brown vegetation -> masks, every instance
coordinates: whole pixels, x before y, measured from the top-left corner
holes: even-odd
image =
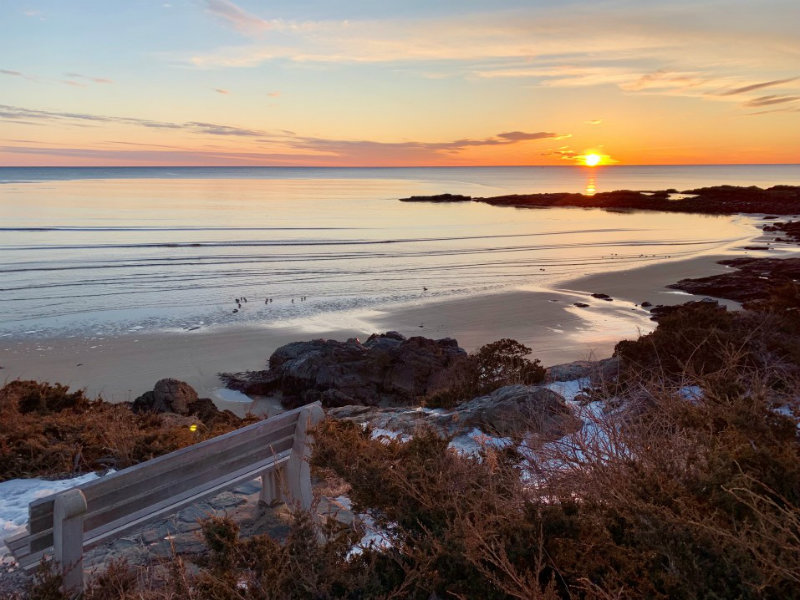
[[[87,591],[87,599],[133,598],[209,600],[447,598],[476,599],[800,598],[800,413],[798,409],[800,326],[795,290],[784,290],[746,311],[734,314],[708,301],[661,311],[656,332],[617,347],[621,377],[595,389],[595,417],[580,432],[562,441],[528,449],[524,444],[500,450],[488,448],[479,457],[459,456],[440,435],[422,428],[408,441],[372,439],[369,430],[348,422],[325,421],[316,431],[312,466],[347,483],[354,510],[369,515],[390,544],[350,553],[364,529],[328,522],[316,525],[306,513],[297,513],[285,545],[265,537],[241,540],[236,525],[224,519],[211,519],[202,526],[209,552],[190,569],[179,559],[135,576],[119,564]],[[503,372],[517,377],[529,372],[520,361],[526,348],[503,340],[484,357],[485,372],[474,381],[494,386],[494,375]],[[34,590],[53,589],[52,579],[43,578]],[[686,384],[696,385],[703,393],[687,392]]]
[[[120,469],[240,427],[248,422],[228,413],[203,414],[192,416],[147,413],[135,414],[129,404],[114,404],[87,398],[82,391],[70,392],[67,386],[29,381],[13,381],[0,389],[0,481],[20,477],[45,476],[65,476],[111,468]],[[197,425],[195,432],[189,429],[192,424]],[[198,400],[198,409],[205,405]]]

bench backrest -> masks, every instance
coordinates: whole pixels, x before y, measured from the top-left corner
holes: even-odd
[[[83,517],[84,548],[89,548],[133,526],[151,519],[168,510],[172,511],[277,467],[290,459],[295,448],[299,420],[308,418],[312,411],[321,411],[318,403],[294,410],[133,466],[76,487],[84,494],[87,509]],[[34,501],[29,506],[29,522],[24,555],[31,558],[28,562],[37,562],[41,554],[53,547],[54,507],[57,493]],[[10,541],[17,547],[24,541],[18,538]]]

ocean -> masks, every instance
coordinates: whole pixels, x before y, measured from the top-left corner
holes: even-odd
[[[481,196],[531,192],[684,189],[717,184],[748,185],[800,184],[800,165],[736,166],[403,168],[0,168],[0,335],[6,338],[105,335],[145,331],[180,331],[234,324],[275,325],[324,315],[332,321],[353,311],[548,285],[579,276],[727,251],[755,233],[752,217],[714,216],[573,209],[512,209],[473,203],[447,205],[398,202],[402,196],[448,192]]]

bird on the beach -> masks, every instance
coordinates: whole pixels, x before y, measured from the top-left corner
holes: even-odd
[[[423,291],[427,291],[428,289],[427,287],[423,287]]]
[[[233,309],[232,313],[233,311],[233,313],[237,313],[240,311],[237,309]]]

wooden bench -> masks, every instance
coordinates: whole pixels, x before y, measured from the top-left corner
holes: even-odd
[[[312,500],[308,459],[310,451],[306,430],[325,416],[319,403],[314,403],[156,458],[30,503],[28,530],[4,541],[24,569],[34,569],[46,554],[52,553],[64,577],[64,588],[69,591],[81,590],[83,586],[83,551],[120,536],[124,533],[155,518],[173,513],[188,505],[260,476],[262,481],[260,500],[268,503],[280,499],[309,508]]]

